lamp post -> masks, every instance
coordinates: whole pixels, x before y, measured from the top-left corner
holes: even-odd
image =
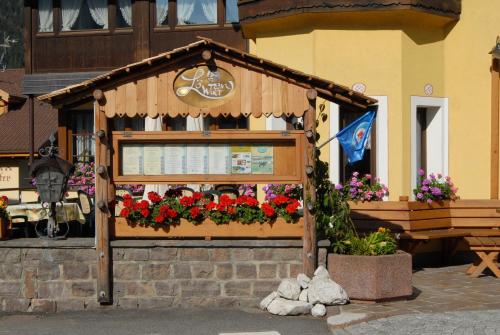
[[[46,204],[49,210],[49,216],[46,231],[41,233],[36,228],[37,234],[41,237],[56,238],[61,231],[57,222],[56,213],[56,209],[57,203],[62,203],[64,195],[66,191],[69,177],[74,170],[74,166],[70,163],[56,156],[59,149],[54,145],[55,139],[54,135],[50,136],[50,146],[40,149],[40,154],[43,158],[32,166],[32,177],[36,177],[36,186],[41,200],[42,206]]]
[[[499,129],[500,107],[499,95],[500,85],[499,63],[500,59],[500,39],[498,36],[496,43],[490,53],[492,55],[491,74],[491,158],[490,167],[491,171],[490,194],[491,199],[499,199]]]

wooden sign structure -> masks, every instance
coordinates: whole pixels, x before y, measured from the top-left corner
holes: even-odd
[[[110,229],[114,224],[114,215],[110,209],[114,199],[114,185],[124,183],[219,183],[223,181],[233,183],[302,183],[304,189],[303,200],[304,214],[300,224],[303,243],[303,261],[305,273],[312,275],[316,266],[317,245],[314,212],[316,197],[314,174],[316,155],[315,143],[316,135],[316,106],[318,97],[339,104],[346,110],[364,110],[377,101],[348,88],[318,77],[304,73],[233,48],[206,38],[201,38],[198,42],[109,72],[92,79],[43,96],[38,98],[61,109],[65,107],[93,100],[95,104],[96,151],[96,220],[98,267],[98,300],[105,303],[111,302],[109,246]],[[209,174],[189,173],[183,174],[165,173],[166,169],[137,173],[138,170],[124,171],[121,154],[127,145],[152,145],[159,152],[161,146],[176,145],[191,145],[196,143],[206,145],[220,144],[229,146],[242,145],[265,145],[273,148],[272,173],[237,173]],[[192,132],[116,132],[111,129],[111,119],[117,117],[212,117],[303,117],[303,130],[283,132],[234,131]],[[263,230],[253,236],[266,237],[275,236],[273,230]],[[197,235],[191,230],[178,230],[178,236],[192,237]],[[240,237],[230,232],[225,232],[225,238]]]

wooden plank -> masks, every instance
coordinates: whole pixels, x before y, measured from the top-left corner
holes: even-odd
[[[117,90],[113,89],[104,92],[106,99],[106,103],[104,107],[105,109],[105,114],[107,118],[113,118],[116,114],[116,91]]]
[[[168,86],[169,82],[168,77],[168,73],[165,72],[160,74],[156,79],[157,83],[157,97],[158,111],[160,115],[164,116],[168,115],[169,111],[168,109],[169,107],[168,103],[173,96],[173,92],[169,92],[172,91]]]
[[[273,97],[272,80],[273,78],[268,76],[262,75],[261,78],[261,82],[262,92],[261,97],[262,113],[267,117],[273,114]]]
[[[154,118],[158,116],[159,115],[158,110],[158,98],[157,85],[158,81],[156,76],[152,76],[147,78],[147,113],[149,117]]]
[[[126,114],[126,94],[125,85],[122,85],[117,87],[116,92],[116,99],[115,104],[116,114],[121,117],[125,116]]]
[[[148,106],[149,108],[148,99],[148,84],[147,79],[141,79],[137,81],[136,88],[136,100],[137,100],[136,104],[137,114],[142,117],[148,115]]]
[[[500,90],[500,83],[499,62],[497,59],[493,59],[491,69],[491,155],[490,168],[491,172],[490,185],[490,199],[499,199],[499,139],[500,133],[499,129],[500,109],[500,102],[499,98]]]
[[[96,238],[96,251],[98,256],[97,265],[97,300],[102,303],[111,303],[111,286],[110,261],[109,252],[110,254],[109,237],[109,213],[106,209],[102,210],[96,207],[95,214]],[[102,176],[96,173],[95,184],[96,182],[95,201],[96,205],[102,203],[109,208],[109,199],[108,195],[110,180],[106,175]],[[95,162],[96,166],[104,165],[108,168],[110,154],[109,150],[111,146],[106,137],[102,140],[96,136],[96,147]],[[95,125],[96,131],[103,130],[109,137],[108,128],[108,121],[105,115],[103,106],[102,108],[96,101],[95,106]]]
[[[500,221],[495,219],[487,218],[452,218],[451,221],[452,226],[456,228],[463,228],[467,227],[474,228],[487,228],[500,227]]]
[[[130,82],[126,84],[125,85],[125,107],[126,115],[129,117],[135,117],[137,114],[137,86],[135,82]]]
[[[304,226],[303,249],[303,270],[306,275],[311,276],[313,275],[317,265],[317,255],[316,224],[313,210],[316,200],[316,194],[314,177],[314,173],[309,176],[304,172],[304,190],[303,194],[304,204]],[[314,172],[316,164],[315,136],[316,132],[316,102],[317,92],[314,90],[308,90],[307,95],[309,105],[309,109],[304,115],[303,122],[305,131],[312,131],[314,135],[311,139],[304,142],[304,167],[311,166]]]
[[[272,78],[272,112],[275,118],[276,117],[281,117],[285,109],[284,109],[282,96],[283,92],[282,89],[282,85],[283,81],[280,80],[275,78]]]
[[[251,72],[245,69],[241,69],[241,83],[240,87],[241,103],[241,114],[246,117],[249,117],[252,113],[252,109],[254,108],[252,96],[251,91],[252,93],[252,77]]]
[[[262,75],[259,73],[253,72],[246,70],[251,73],[251,89],[248,94],[252,95],[247,99],[251,101],[252,111],[252,115],[257,118],[261,117],[263,110],[262,111],[263,106],[262,101]]]
[[[113,226],[113,236],[116,238],[177,238],[181,237],[198,238],[210,237],[213,238],[301,238],[304,231],[304,223],[302,217],[295,223],[288,223],[279,217],[274,223],[266,223],[244,224],[233,221],[227,224],[218,225],[212,221],[208,219],[196,225],[182,218],[180,224],[158,229],[150,228],[152,227],[131,226],[127,223],[125,218],[117,217]]]

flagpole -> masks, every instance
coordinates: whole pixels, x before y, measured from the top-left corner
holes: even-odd
[[[330,142],[338,136],[336,135],[334,135],[334,136],[330,138],[325,142],[318,147],[317,146],[317,150],[319,150],[324,146]]]

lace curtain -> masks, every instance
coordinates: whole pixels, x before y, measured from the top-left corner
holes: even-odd
[[[131,0],[118,0],[118,2],[119,8],[123,18],[128,25],[132,27],[132,13]],[[168,0],[163,0],[166,1],[168,5],[168,2]],[[157,0],[157,4],[159,0]],[[167,10],[168,8],[168,6],[167,5]]]
[[[82,4],[82,0],[61,0],[62,31],[70,31],[78,18],[80,10]]]
[[[87,0],[87,1],[91,15],[94,21],[100,26],[104,29],[108,29],[108,13],[107,0]]]
[[[215,0],[200,0],[203,11],[203,12],[209,23],[217,23],[217,1]]]
[[[38,0],[38,8],[39,22],[39,26],[38,31],[41,32],[52,32],[53,30],[53,5],[52,0]]]
[[[187,24],[189,24],[189,20],[191,17],[193,13],[195,6],[195,1],[197,0],[178,0],[177,3],[177,12],[178,24],[182,25]]]
[[[157,26],[162,25],[162,24],[165,20],[167,18],[168,12],[168,0],[156,0],[156,16]]]

